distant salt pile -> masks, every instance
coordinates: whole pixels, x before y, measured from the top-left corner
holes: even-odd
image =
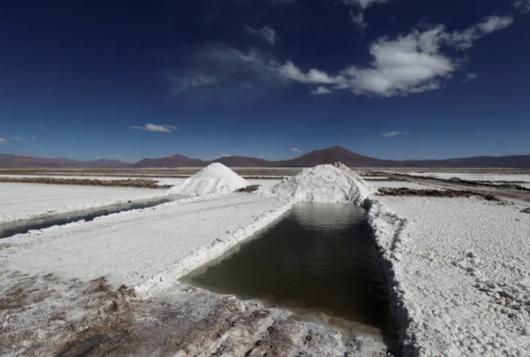
[[[220,163],[213,163],[189,178],[185,180],[182,184],[175,187],[170,190],[170,193],[195,196],[233,192],[244,187],[250,186],[248,182],[232,170]]]
[[[333,165],[320,165],[315,167],[302,170],[298,175],[284,179],[279,183],[272,187],[270,193],[276,195],[293,199],[297,201],[328,202],[352,202],[360,204],[373,193],[373,189],[352,170],[341,163]]]

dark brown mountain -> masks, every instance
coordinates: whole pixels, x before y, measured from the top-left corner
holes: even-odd
[[[141,160],[135,163],[132,167],[139,168],[161,168],[184,167],[199,167],[206,166],[207,162],[203,161],[203,160],[190,158],[186,156],[177,154],[172,156],[160,158],[149,158]]]
[[[347,166],[358,167],[365,167],[384,166],[385,161],[370,157],[359,155],[339,146],[335,146],[329,148],[313,151],[302,156],[294,159],[276,162],[274,166],[299,167],[313,166],[321,164],[328,164],[337,162],[341,162]]]
[[[227,166],[236,167],[266,167],[275,166],[276,162],[266,160],[259,158],[240,156],[223,156],[209,162],[218,162],[223,164]]]
[[[82,161],[59,157],[60,158],[48,158],[35,156],[7,154],[0,154],[0,168],[62,168],[66,167],[79,168],[85,167],[96,168],[125,168],[131,166],[131,164],[116,160],[109,160],[105,159],[90,161]]]
[[[144,159],[132,164],[115,160],[82,161],[65,158],[48,158],[8,154],[0,154],[0,168],[65,168],[69,167],[76,168],[164,168],[187,167],[201,167],[213,162],[219,162],[232,167],[303,167],[340,162],[352,167],[396,167],[483,168],[530,168],[530,155],[499,156],[499,157],[488,156],[439,160],[409,160],[405,161],[391,160],[383,160],[357,154],[339,146],[314,151],[290,160],[272,161],[252,157],[238,156],[225,156],[209,161],[196,159],[181,155],[175,155],[167,157]]]

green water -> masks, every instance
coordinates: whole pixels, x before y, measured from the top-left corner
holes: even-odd
[[[271,304],[315,312],[322,312],[327,315],[377,328],[387,336],[391,330],[386,283],[365,210],[350,204],[299,204],[287,215],[267,230],[257,234],[255,238],[240,245],[220,259],[192,272],[184,281],[216,292],[233,294],[243,299],[258,298]]]

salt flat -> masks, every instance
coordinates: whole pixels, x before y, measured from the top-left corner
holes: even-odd
[[[101,217],[89,222],[79,222],[32,232],[3,240],[0,244],[2,285],[0,291],[7,306],[23,306],[22,309],[10,308],[0,315],[0,320],[6,327],[0,337],[3,342],[0,353],[17,351],[27,355],[52,355],[70,348],[84,348],[86,331],[97,331],[105,339],[97,340],[98,350],[108,350],[110,354],[135,356],[171,354],[182,355],[210,355],[221,349],[228,355],[248,355],[309,353],[321,356],[333,356],[339,351],[354,356],[381,355],[386,349],[381,337],[371,333],[345,334],[339,329],[319,322],[297,320],[286,310],[269,308],[256,301],[243,301],[184,286],[177,281],[185,273],[214,258],[280,216],[294,203],[281,197],[242,193],[231,193],[180,200],[147,209],[132,211]],[[125,293],[120,284],[134,287],[135,293]],[[122,330],[138,332],[125,338]]]
[[[183,199],[151,208],[120,213],[98,218],[90,222],[80,222],[15,236],[0,241],[0,252],[3,283],[0,290],[5,298],[23,284],[29,294],[40,294],[51,287],[83,302],[85,296],[80,289],[104,275],[115,289],[120,283],[133,287],[143,307],[134,311],[143,315],[132,328],[142,321],[155,321],[151,311],[164,316],[171,300],[180,307],[170,307],[175,315],[183,314],[175,333],[185,331],[190,341],[191,351],[214,351],[222,346],[238,352],[250,341],[271,339],[272,345],[279,340],[266,332],[272,326],[289,325],[281,341],[288,342],[282,351],[294,351],[333,356],[337,353],[355,353],[351,345],[337,342],[348,338],[332,328],[303,323],[291,324],[290,314],[280,310],[270,310],[255,302],[244,302],[194,289],[190,290],[176,280],[184,274],[215,257],[272,222],[300,200],[335,202],[348,201],[366,205],[395,298],[396,318],[400,328],[404,355],[435,356],[526,356],[530,345],[530,214],[522,212],[524,205],[507,201],[487,201],[481,198],[444,198],[374,195],[378,187],[437,188],[428,184],[385,181],[367,184],[347,168],[325,166],[301,173],[297,178],[287,179],[277,186],[277,181],[267,181],[259,193],[232,193]],[[35,316],[52,316],[55,306],[62,306],[62,293],[52,299],[35,301],[25,310],[7,310],[0,318],[4,321],[17,321],[19,328],[13,330],[13,339],[19,338],[17,331],[32,331]],[[224,329],[219,339],[212,339],[195,326],[203,324],[217,329],[226,316],[245,316],[245,323],[258,323],[252,331],[241,327]],[[92,326],[95,320],[87,320],[93,313],[99,295],[66,320],[73,326]],[[381,342],[366,337],[356,355],[380,355],[385,350]],[[45,321],[41,324],[42,334],[59,339],[73,338],[60,327],[48,327]],[[168,331],[156,323],[157,338],[146,339],[145,331],[136,336],[138,351]],[[300,340],[318,331],[318,343],[311,346]],[[125,348],[117,336],[106,343],[108,348]],[[50,272],[56,281],[46,281]],[[269,317],[258,322],[262,313]],[[36,285],[38,293],[29,293]],[[188,316],[194,322],[186,325]]]
[[[409,172],[403,172],[408,175],[422,177],[432,177],[441,179],[445,179],[458,178],[464,180],[475,181],[498,182],[523,182],[530,183],[530,175],[526,173],[480,173],[458,172],[430,172],[422,171],[420,172],[413,171]]]
[[[455,356],[472,355],[495,356],[525,356],[530,349],[530,215],[522,212],[520,206],[487,201],[477,198],[380,197],[380,201],[405,221],[404,229],[399,232],[399,244],[390,248],[397,284],[402,293],[401,298],[410,319],[408,330],[414,349],[419,351],[421,356]]]
[[[3,174],[0,177],[11,178],[33,178],[42,179],[51,178],[70,179],[68,178],[77,179],[83,179],[107,181],[114,181],[128,179],[147,179],[156,181],[161,185],[168,185],[175,186],[182,183],[187,179],[184,177],[163,177],[143,175],[143,176],[134,175],[110,176],[82,175],[58,175],[54,174],[40,175],[23,175],[21,174],[17,175],[11,174],[7,175]],[[271,176],[270,178],[251,178],[246,180],[252,184],[265,185],[271,185],[276,183],[280,180]]]
[[[160,193],[163,191],[151,189],[116,187],[79,186],[71,185],[55,185],[20,183],[0,183],[0,223],[18,219],[27,218],[37,215],[54,212],[63,212],[100,206],[122,201],[137,199],[152,196]]]
[[[135,286],[173,267],[196,250],[230,239],[238,228],[250,226],[268,213],[279,209],[286,203],[281,200],[240,193],[224,195],[219,197],[164,204],[153,208],[126,212],[101,217],[89,222],[79,222],[32,232],[2,240],[11,247],[2,251],[3,264],[11,269],[36,274],[54,273],[65,278],[92,279],[104,275],[113,283]],[[178,277],[175,270],[174,280]]]

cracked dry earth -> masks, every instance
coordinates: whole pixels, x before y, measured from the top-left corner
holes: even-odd
[[[137,297],[132,289],[126,287],[114,288],[101,278],[86,282],[76,280],[64,281],[52,275],[32,276],[15,272],[2,272],[0,288],[0,355],[9,356],[205,356],[390,356],[380,337],[369,334],[352,333],[326,324],[302,320],[286,310],[264,307],[261,303],[250,301],[240,301],[234,297],[217,295],[197,288],[179,284],[169,293],[146,300]]]

